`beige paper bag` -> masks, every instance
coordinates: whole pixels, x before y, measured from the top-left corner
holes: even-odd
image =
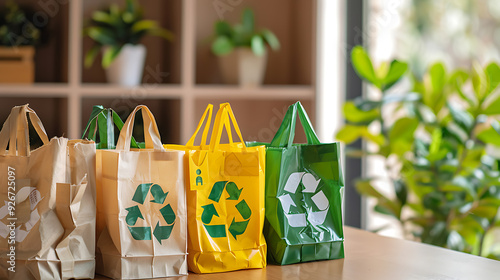
[[[54,138],[49,141],[45,131],[37,115],[26,105],[13,108],[0,133],[0,205],[0,279],[82,279],[94,277],[95,259],[95,144],[90,141],[77,140],[73,141],[63,138]],[[30,151],[28,130],[27,112],[31,122],[44,145],[34,151]]]
[[[165,150],[162,145],[154,117],[146,106],[137,106],[128,118],[121,131],[115,150],[99,150],[102,162],[96,164],[102,168],[98,171],[101,175],[98,193],[102,202],[98,207],[98,214],[105,224],[98,240],[98,259],[97,272],[109,277],[127,279],[166,277],[187,274],[187,245],[186,202],[182,163],[184,152]],[[135,112],[142,110],[146,149],[130,150],[130,145]]]

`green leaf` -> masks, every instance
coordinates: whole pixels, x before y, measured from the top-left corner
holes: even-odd
[[[142,31],[149,31],[150,29],[157,28],[158,26],[156,21],[150,20],[141,20],[136,22],[132,25],[131,30],[134,33],[138,33]]]
[[[361,194],[365,196],[377,198],[377,199],[390,200],[386,197],[373,187],[373,186],[370,179],[360,179],[355,181],[355,186],[357,191]]]
[[[170,31],[163,28],[157,27],[155,28],[153,28],[149,29],[147,33],[151,35],[161,37],[167,40],[172,41],[174,38],[174,34]]]
[[[94,21],[107,24],[112,25],[113,23],[112,19],[108,13],[101,11],[94,11],[92,15],[92,20],[94,20]]]
[[[254,35],[251,40],[251,47],[255,55],[260,56],[264,55],[265,51],[265,47],[263,38],[259,35]]]
[[[366,130],[364,130],[362,134],[363,138],[364,138],[380,146],[384,145],[385,143],[385,139],[383,135],[382,134],[378,134],[376,135],[369,132],[367,128]]]
[[[110,46],[106,48],[105,49],[103,54],[102,65],[104,68],[108,68],[115,58],[117,57],[121,50],[122,46]]]
[[[465,84],[469,77],[469,74],[463,70],[459,69],[459,70],[454,71],[450,78],[450,82],[455,88],[461,98],[468,103],[471,107],[475,106],[475,101],[465,94],[462,89],[463,85]]]
[[[493,123],[492,122],[492,127],[489,128],[480,132],[477,136],[477,138],[483,142],[488,144],[492,144],[496,146],[500,146],[500,132],[499,132],[493,127]],[[494,122],[497,127],[500,126],[498,122]]]
[[[379,213],[382,214],[395,217],[397,218],[397,213],[394,213],[392,209],[385,204],[384,203],[380,203],[376,205],[375,204],[374,211]]]
[[[211,49],[214,54],[219,56],[228,54],[232,51],[234,47],[231,41],[228,37],[224,36],[220,36],[215,39],[215,40],[212,45]]]
[[[349,122],[358,123],[368,123],[380,117],[380,110],[378,109],[374,109],[369,111],[365,111],[358,109],[354,103],[355,102],[349,101],[344,103],[343,109],[343,113],[345,117]]]
[[[446,71],[443,63],[434,63],[430,68],[428,73],[429,73],[431,80],[432,88],[433,92],[437,93],[441,93],[443,90],[444,86],[446,82]]]
[[[418,119],[405,117],[399,119],[394,123],[389,132],[389,137],[391,153],[401,156],[405,155],[407,152],[411,151],[412,146],[413,142],[414,133],[417,128],[419,124]]]
[[[444,192],[462,192],[464,191],[470,195],[473,199],[477,199],[477,195],[475,190],[471,182],[466,178],[462,176],[457,176],[451,181],[442,186],[440,186],[440,190]]]
[[[406,72],[408,68],[408,64],[404,62],[401,62],[397,60],[393,60],[391,63],[389,70],[387,74],[382,80],[381,82],[383,86],[382,85],[382,90],[387,90],[392,87],[395,83],[401,79],[401,78]]]
[[[135,19],[134,14],[133,14],[129,12],[125,12],[123,13],[122,14],[122,18],[123,22],[124,22],[128,24],[132,23]]]
[[[500,97],[496,97],[498,98],[494,100],[489,103],[483,111],[483,114],[490,115],[496,115],[500,114]]]
[[[340,141],[344,142],[345,144],[349,144],[355,141],[362,136],[362,131],[367,128],[363,126],[346,125],[337,133],[336,138]]]
[[[280,44],[278,39],[275,35],[274,33],[267,29],[263,29],[261,32],[262,37],[264,38],[271,48],[271,49],[275,50],[279,50],[280,48]]]
[[[126,0],[126,11],[130,13],[134,13],[136,9],[135,8],[137,4],[135,0]]]
[[[390,130],[389,135],[389,139],[391,142],[395,142],[400,139],[403,139],[407,141],[413,141],[413,135],[419,124],[418,120],[413,118],[404,117],[399,119],[398,119],[393,125]]]
[[[346,125],[337,133],[336,138],[340,141],[344,142],[345,144],[349,144],[355,141],[361,137],[374,143],[380,146],[384,145],[385,139],[383,135],[379,134],[375,135],[369,132],[368,128],[366,126]]]
[[[497,88],[500,83],[500,68],[497,64],[493,62],[488,65],[485,69],[485,73],[488,80],[489,87],[487,93],[488,91],[488,94],[492,92]]]
[[[459,109],[455,107],[449,102],[447,104],[450,111],[450,113],[454,121],[462,128],[466,131],[469,132],[473,127],[475,122],[474,118],[469,112],[462,110]]]
[[[215,34],[218,36],[227,36],[228,38],[231,36],[232,32],[232,28],[228,22],[224,21],[217,21],[214,25]]]
[[[88,36],[97,42],[102,45],[112,45],[116,44],[115,37],[111,30],[101,27],[88,27],[87,32]]]
[[[380,82],[377,78],[371,60],[368,55],[365,51],[362,46],[357,46],[352,49],[351,55],[351,59],[352,63],[354,69],[360,77],[375,85],[376,87],[381,88]]]
[[[393,181],[394,187],[394,191],[395,189],[396,196],[401,204],[401,205],[405,205],[407,201],[408,193],[408,189],[406,185],[403,180],[395,180]]]
[[[110,15],[114,17],[119,18],[120,13],[120,9],[118,5],[114,3],[112,5],[111,3],[109,10],[110,8]]]
[[[242,16],[242,23],[244,30],[244,32],[248,33],[252,33],[254,30],[255,23],[254,22],[254,14],[252,10],[247,8],[247,9],[244,10]]]
[[[87,68],[91,67],[96,57],[101,49],[102,48],[98,45],[93,45],[90,50],[86,53],[84,62],[84,66]]]
[[[486,205],[480,205],[478,206],[472,210],[472,213],[477,216],[486,218],[489,220],[493,219],[496,215],[498,210],[498,206]]]
[[[489,89],[488,82],[486,74],[479,64],[478,64],[474,62],[473,64],[472,77],[472,81],[474,92],[478,100],[482,101],[488,89]]]

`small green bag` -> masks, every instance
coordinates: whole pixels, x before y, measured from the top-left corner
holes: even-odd
[[[84,132],[83,131],[82,139],[86,138],[93,141],[97,142],[97,136],[99,136],[99,142],[100,143],[96,143],[96,149],[115,149],[115,132],[114,127],[116,126],[119,131],[123,128],[124,122],[116,112],[112,108],[107,109],[100,105],[94,105],[87,125]],[[137,143],[135,139],[132,136],[131,144],[131,148],[144,148],[144,143]],[[85,136],[88,131],[88,136],[86,137]]]
[[[340,146],[339,142],[321,144],[302,105],[298,102],[289,108],[279,129],[271,143],[249,143],[249,145],[266,145],[266,192],[264,234],[268,245],[268,262],[283,265],[311,261],[344,258],[342,213],[343,179],[340,160]],[[307,144],[293,144],[297,112],[307,138]]]

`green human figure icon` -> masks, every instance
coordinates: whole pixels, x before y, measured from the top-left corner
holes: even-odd
[[[200,185],[203,186],[203,180],[201,176],[197,176],[196,179],[196,186]],[[199,169],[197,169],[196,172],[197,175],[200,175],[201,174],[201,170]]]

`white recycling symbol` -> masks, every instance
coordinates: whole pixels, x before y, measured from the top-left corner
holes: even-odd
[[[285,185],[284,190],[288,193],[278,197],[280,201],[286,217],[290,226],[293,227],[304,227],[307,225],[307,221],[314,226],[323,224],[329,209],[329,202],[326,196],[322,190],[316,193],[320,180],[321,179],[316,180],[312,174],[304,172],[295,172],[290,175]],[[312,200],[320,211],[306,213],[292,214],[288,214],[291,206],[297,206],[289,193],[295,194],[301,182],[305,188],[302,192],[305,193],[315,193],[311,198]]]
[[[15,238],[16,242],[23,242],[31,230],[36,224],[40,220],[40,216],[38,212],[38,208],[34,209],[37,205],[42,199],[40,192],[34,187],[23,187],[17,192],[15,200],[15,205],[18,205],[28,199],[30,204],[30,219],[24,223],[26,230],[22,230],[21,227],[22,225],[17,226],[15,230]],[[8,209],[9,203],[8,201],[4,201],[4,206],[0,207],[0,220],[9,214],[10,215],[12,214]],[[5,238],[9,235],[10,231],[8,226],[2,222],[0,222],[0,237]]]

